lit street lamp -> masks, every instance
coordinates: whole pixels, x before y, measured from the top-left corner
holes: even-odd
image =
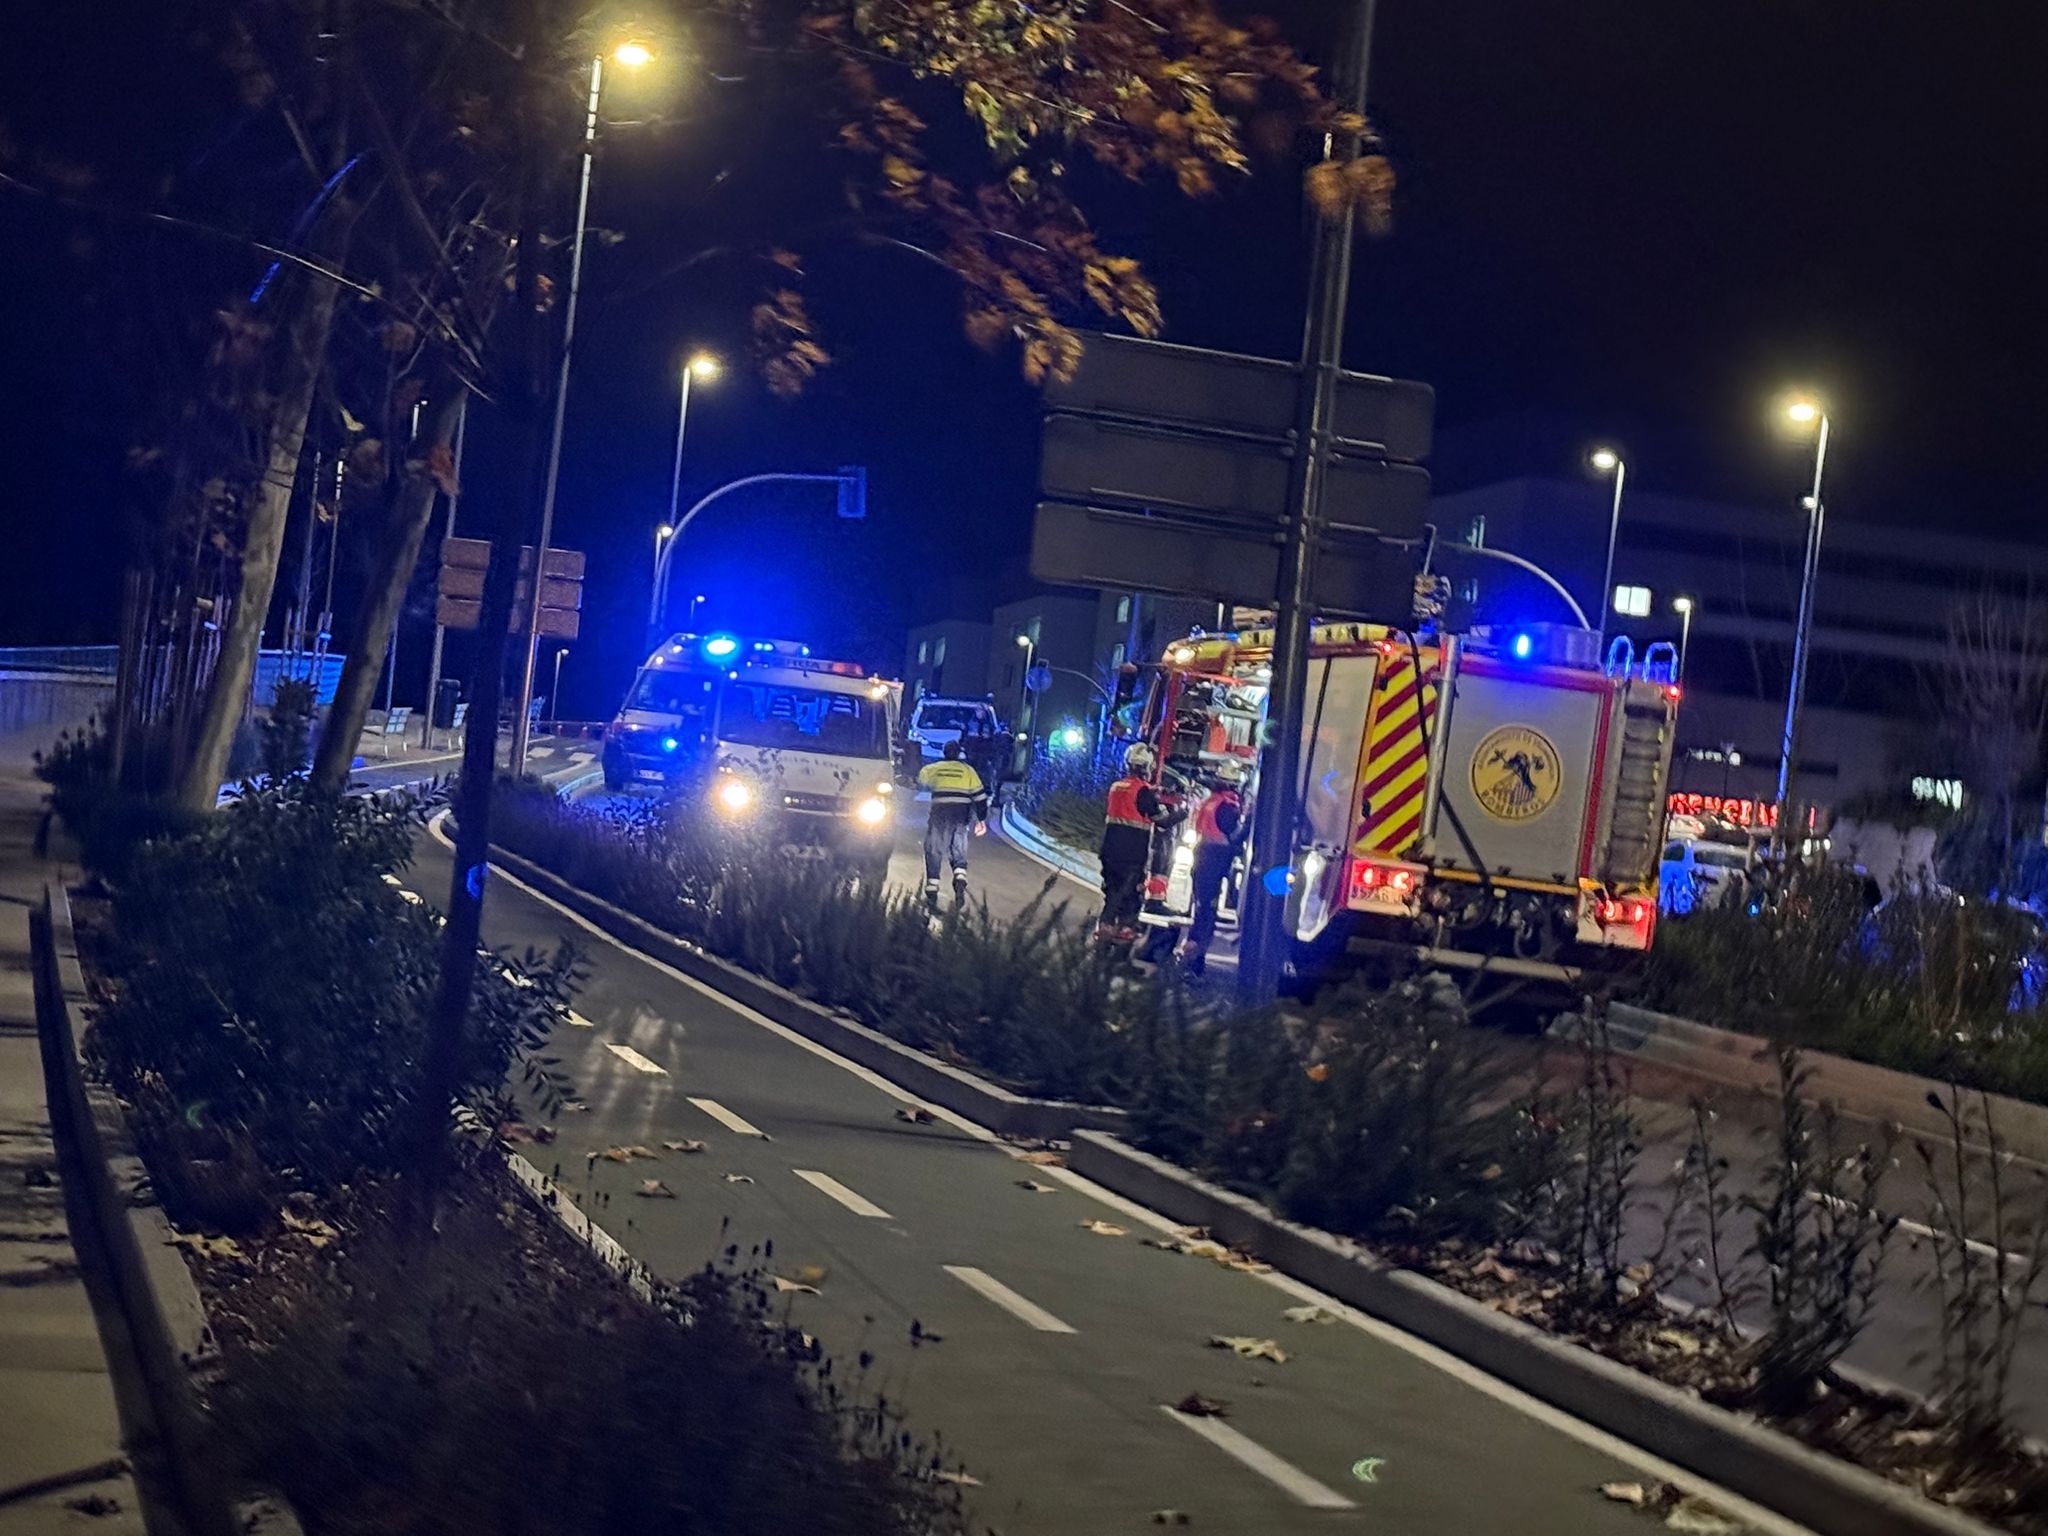
[[[1035,663],[1035,642],[1027,632],[1015,635],[1015,643],[1025,649],[1025,663],[1021,678],[1017,720],[1020,727],[1024,726],[1030,709],[1031,693],[1029,683],[1031,671]],[[1026,740],[1030,740],[1030,731],[1022,732]]]
[[[1589,465],[1597,474],[1613,477],[1613,490],[1610,523],[1599,603],[1600,618],[1599,635],[1603,647],[1606,639],[1607,615],[1613,603],[1614,564],[1626,477],[1626,460],[1612,447],[1602,446],[1594,449],[1589,456]]]
[[[1808,524],[1777,789],[1778,819],[1774,834],[1774,847],[1781,855],[1786,847],[1787,825],[1804,823],[1796,798],[1796,764],[1802,734],[1805,687],[1811,647],[1811,631],[1820,552],[1824,526],[1824,473],[1832,423],[1826,409],[1812,397],[1796,396],[1784,403],[1783,418],[1798,433],[1812,432],[1815,444],[1812,488],[1805,500]]]
[[[692,596],[685,627],[693,631],[695,627],[695,614],[699,605],[708,600],[708,596],[704,594],[696,594]]]
[[[660,558],[663,542],[673,535],[679,522],[684,439],[693,380],[708,383],[714,381],[722,370],[718,359],[710,354],[699,352],[689,357],[681,366],[678,420],[673,459],[671,497],[668,519],[657,538],[655,583],[650,598],[649,631],[653,632],[660,624],[663,605],[663,589],[668,569]],[[692,600],[692,619],[694,623],[694,608],[699,598]]]
[[[524,656],[511,724],[508,769],[515,777],[523,772],[529,728],[529,714],[537,664],[546,557],[551,540],[587,225],[587,214],[605,59],[601,53],[592,58],[578,197],[559,361],[554,392],[552,426],[545,474],[541,521],[536,543],[524,642]],[[655,58],[651,47],[643,41],[627,39],[614,46],[612,60],[628,70],[644,67]]]
[[[1692,597],[1685,595],[1674,597],[1672,606],[1681,618],[1681,638],[1678,651],[1677,680],[1682,683],[1684,678],[1691,626],[1696,605]]]
[[[554,662],[553,685],[551,699],[554,707],[553,720],[556,734],[559,734],[561,711],[560,683],[562,663],[571,648],[565,644],[558,649]]]

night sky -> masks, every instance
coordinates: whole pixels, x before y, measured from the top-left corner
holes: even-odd
[[[1628,444],[1635,484],[1766,502],[1791,497],[1802,461],[1766,431],[1769,393],[1793,381],[1826,389],[1838,424],[1830,513],[2038,538],[2048,441],[2038,426],[2048,313],[2041,277],[2048,122],[2037,101],[2048,8],[2011,4],[1934,9],[1887,0],[1733,0],[1692,8],[1592,0],[1382,0],[1372,96],[1401,180],[1394,233],[1362,252],[1346,362],[1436,384],[1447,473],[1570,473],[1580,433]],[[685,499],[740,473],[864,462],[873,474],[869,522],[835,524],[828,488],[768,492],[707,513],[676,588],[708,592],[714,622],[771,626],[889,657],[903,624],[952,612],[976,616],[1020,583],[1034,488],[1035,406],[1010,354],[982,355],[960,338],[951,280],[900,255],[823,249],[811,261],[812,308],[838,361],[800,402],[782,403],[737,371],[693,401]],[[571,405],[558,540],[591,553],[588,643],[569,663],[570,694],[605,709],[639,645],[653,529],[666,513],[676,360],[689,345],[739,352],[746,293],[701,273],[662,278],[712,167],[652,134],[616,129],[592,213],[627,239],[593,255]],[[116,562],[104,531],[119,483],[119,442],[96,408],[110,387],[73,301],[64,229],[43,206],[0,189],[0,526],[0,642],[110,638]],[[1106,186],[1094,205],[1108,240],[1144,257],[1164,291],[1171,340],[1277,354],[1292,351],[1299,326],[1302,224],[1289,166],[1198,205]],[[154,60],[95,51],[15,14],[0,22],[0,146],[16,124],[168,110]],[[1455,451],[1462,429],[1516,414],[1545,422],[1552,447],[1518,464],[1481,464]],[[1305,47],[1321,52],[1331,0],[1278,11]],[[494,454],[487,426],[473,437],[472,494],[489,494]],[[225,288],[246,264],[216,251]]]

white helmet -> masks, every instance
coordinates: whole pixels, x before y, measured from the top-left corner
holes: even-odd
[[[1125,771],[1134,774],[1149,774],[1155,766],[1156,758],[1153,748],[1145,743],[1139,742],[1132,745],[1127,749],[1124,760]]]
[[[1230,758],[1217,765],[1213,775],[1220,784],[1239,789],[1248,782],[1250,777],[1249,765],[1240,759]]]

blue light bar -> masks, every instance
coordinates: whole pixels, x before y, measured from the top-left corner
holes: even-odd
[[[1511,653],[1516,660],[1528,660],[1533,653],[1534,645],[1533,637],[1525,631],[1514,635],[1510,645]]]
[[[741,642],[735,637],[728,634],[714,634],[705,639],[702,645],[703,654],[709,659],[720,660],[730,657],[738,651]]]

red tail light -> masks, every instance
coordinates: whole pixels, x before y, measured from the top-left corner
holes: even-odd
[[[1647,920],[1650,908],[1647,902],[1631,899],[1603,898],[1596,904],[1594,917],[1602,926],[1636,926]]]
[[[1404,868],[1392,868],[1364,859],[1354,859],[1350,871],[1349,896],[1353,902],[1390,898],[1403,904],[1414,897],[1422,887],[1422,876],[1418,871]]]

